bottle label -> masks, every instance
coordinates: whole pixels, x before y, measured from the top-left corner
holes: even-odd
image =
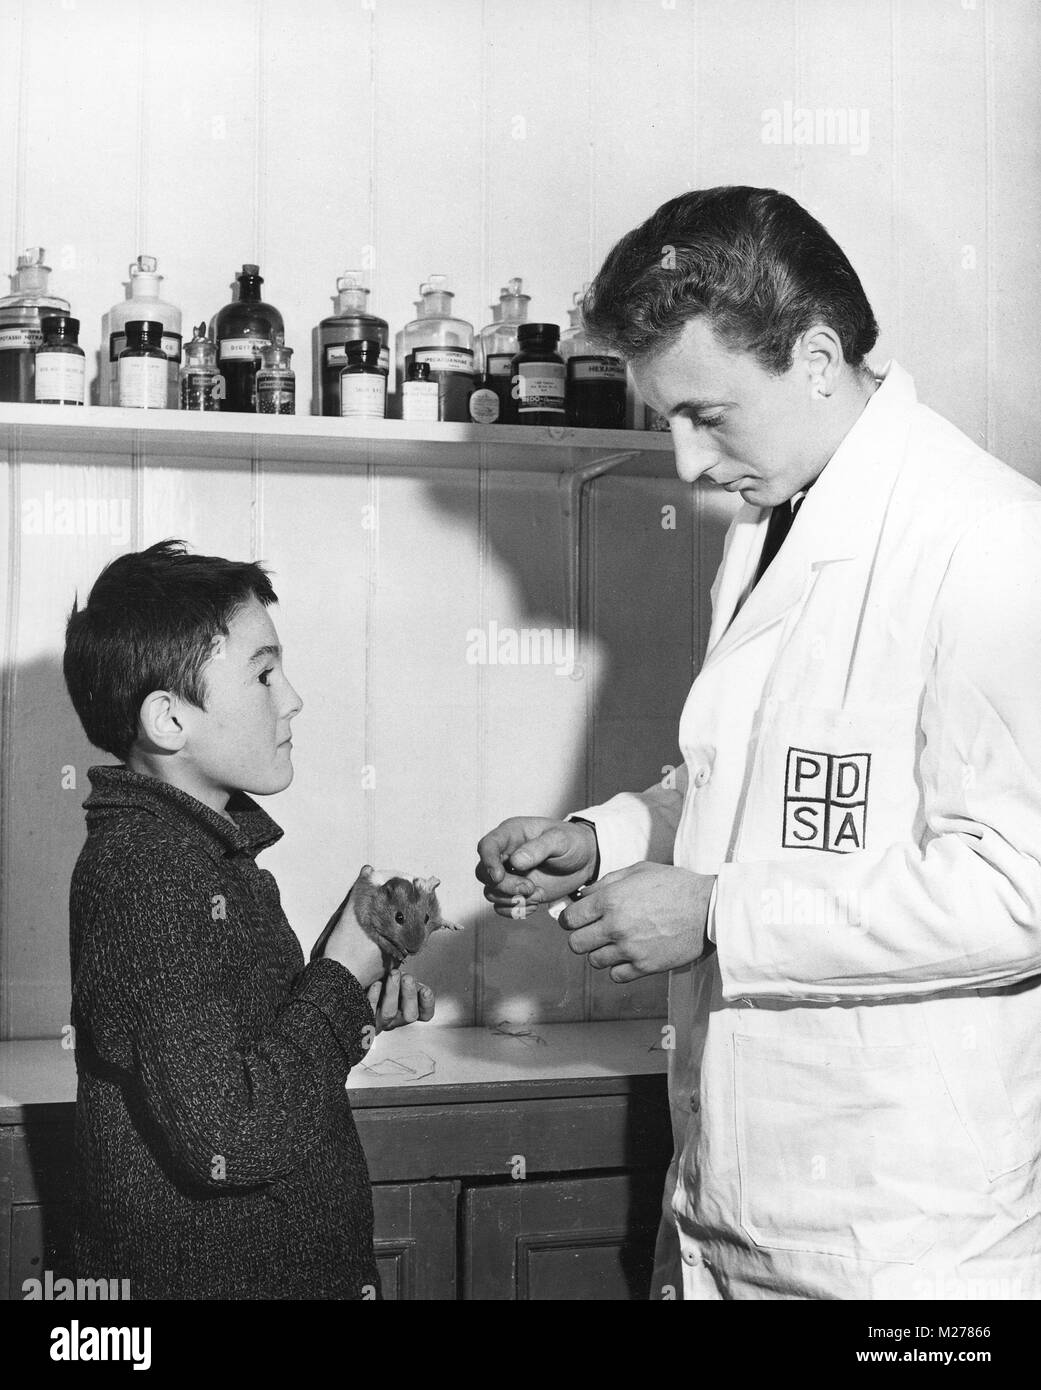
[[[500,412],[500,399],[493,389],[481,388],[474,391],[470,398],[469,405],[470,418],[476,423],[483,424],[490,424],[498,421]]]
[[[512,395],[518,403],[518,414],[539,411],[552,411],[564,414],[565,386],[565,368],[563,363],[531,361],[519,363],[513,378]]]
[[[386,402],[386,377],[381,374],[360,373],[344,374],[340,378],[340,413],[342,417],[359,418],[384,418]]]
[[[56,401],[83,404],[85,397],[85,358],[71,353],[37,351],[35,358],[35,397],[37,401]]]
[[[417,363],[427,363],[432,371],[473,374],[473,353],[471,349],[453,348],[416,348],[413,354],[413,360]]]
[[[221,360],[244,360],[256,357],[259,361],[260,349],[271,346],[270,339],[259,337],[248,337],[244,338],[224,339],[220,340],[219,355]]]
[[[343,367],[347,361],[346,344],[332,344],[326,346],[324,350],[325,365],[331,367]],[[390,360],[389,349],[385,346],[381,348],[378,360],[379,367],[383,370],[389,372]]]
[[[402,405],[402,419],[412,421],[437,421],[439,417],[439,390],[437,381],[418,381],[407,381],[403,384]]]
[[[510,377],[512,354],[492,354],[487,357],[486,364],[486,377],[502,377],[506,378]]]
[[[118,404],[123,407],[154,408],[164,408],[167,403],[168,365],[165,359],[155,357],[121,358],[118,365]]]
[[[168,359],[176,363],[180,363],[182,352],[182,335],[173,333],[163,333],[161,340],[161,349]],[[128,340],[125,332],[110,333],[110,362],[117,363],[120,355],[128,345]]]
[[[42,343],[43,339],[42,329],[25,326],[0,329],[0,350],[19,350],[34,349]]]
[[[614,356],[584,356],[571,358],[568,364],[571,381],[586,381],[617,382],[626,383],[626,367],[624,361]]]
[[[223,376],[208,371],[187,369],[182,371],[180,381],[180,408],[188,410],[217,410],[225,395],[225,385]]]

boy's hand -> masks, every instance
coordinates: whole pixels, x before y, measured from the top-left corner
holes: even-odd
[[[434,1016],[435,998],[433,989],[429,986],[416,981],[413,976],[401,973],[400,969],[391,969],[384,978],[375,982],[368,990],[368,1000],[376,1019],[377,1032],[388,1031],[418,1021],[428,1021]]]
[[[354,895],[358,880],[356,880],[347,897],[333,915],[312,949],[311,960],[326,957],[336,960],[353,974],[365,990],[381,981],[385,968],[381,950],[360,925],[354,910]]]

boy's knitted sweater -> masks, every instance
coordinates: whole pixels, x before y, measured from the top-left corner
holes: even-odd
[[[72,1007],[78,1076],[76,1143],[78,1201],[77,1276],[128,1279],[134,1299],[346,1299],[378,1296],[368,1172],[345,1089],[349,1068],[361,1059],[375,1021],[361,985],[342,965],[327,958],[305,965],[301,948],[284,915],[274,877],[256,866],[255,854],[281,837],[281,830],[249,797],[238,793],[227,806],[235,824],[175,788],[120,766],[89,769],[93,790],[86,801],[88,838],[74,870],[71,892]]]

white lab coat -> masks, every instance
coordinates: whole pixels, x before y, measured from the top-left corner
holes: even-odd
[[[718,875],[714,919],[717,953],[670,976],[670,1095],[677,1152],[668,1178],[656,1280],[658,1296],[696,1298],[1041,1298],[1041,489],[993,458],[916,400],[912,379],[895,363],[808,494],[776,560],[749,596],[768,514],[747,504],[734,517],[715,584],[708,653],[681,715],[678,780],[577,812],[596,823],[603,873],[646,859]]]

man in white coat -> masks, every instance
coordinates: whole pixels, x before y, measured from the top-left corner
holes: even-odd
[[[643,399],[670,419],[681,479],[704,478],[742,495],[715,584],[708,651],[680,718],[681,773],[641,793],[623,793],[566,821],[516,816],[481,839],[478,875],[503,916],[579,893],[560,918],[571,947],[619,982],[669,970],[670,1082],[675,1145],[658,1248],[656,1295],[697,1299],[1038,1299],[1041,1284],[1041,491],[918,402],[911,377],[894,362],[874,375],[865,363],[878,331],[858,277],[828,233],[793,200],[770,190],[726,188],[689,193],[671,201],[613,248],[593,285],[585,315],[591,331],[629,359]]]

